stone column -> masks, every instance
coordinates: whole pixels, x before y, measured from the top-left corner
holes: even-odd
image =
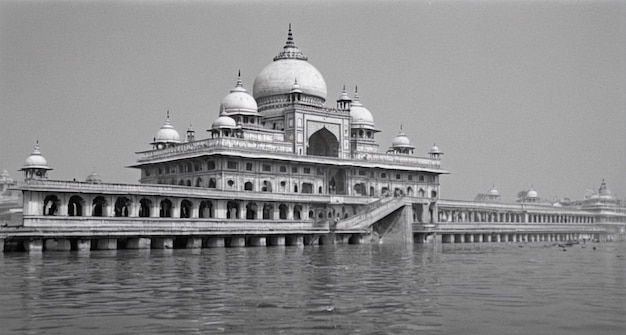
[[[151,241],[151,247],[154,249],[173,249],[173,238],[169,237],[162,237],[158,238],[153,238]]]
[[[285,236],[269,236],[268,239],[268,244],[272,246],[284,246],[285,244]]]
[[[234,236],[230,238],[229,248],[230,247],[245,247],[245,239],[244,237]]]
[[[77,251],[89,251],[91,248],[91,240],[87,239],[80,239],[76,241],[76,247]]]
[[[333,234],[325,234],[327,235],[322,235],[320,238],[320,244],[325,245],[330,245],[335,244],[335,235]]]
[[[116,250],[117,248],[117,239],[102,238],[97,240],[97,249],[100,250]]]
[[[252,236],[248,238],[248,246],[254,246],[252,247],[261,246],[266,246],[267,243],[266,238],[267,237],[261,236]]]
[[[43,251],[43,244],[41,239],[37,239],[35,240],[27,240],[23,242],[23,247],[24,245],[25,250],[31,253],[39,253]]]
[[[186,243],[186,249],[197,249],[202,248],[202,238],[198,237],[188,237]]]
[[[214,218],[225,219],[227,218],[227,201],[225,200],[217,200],[215,201],[214,202],[214,206],[215,206],[213,210],[214,214]]]
[[[0,239],[0,252],[4,252],[4,239]]]
[[[304,238],[304,244],[307,245],[315,245],[319,244],[319,236],[309,235],[305,235]]]
[[[246,213],[247,209],[246,208],[246,204],[243,202],[238,202],[239,207],[239,211],[238,218],[241,219],[245,219],[246,217]]]
[[[286,245],[293,246],[303,246],[303,237],[298,235],[289,235],[285,237],[286,243]]]
[[[225,245],[224,238],[222,237],[208,237],[206,240],[206,247],[211,248],[217,248],[224,247]]]
[[[129,238],[127,241],[126,248],[129,249],[150,249],[151,247],[151,240],[148,238]]]
[[[71,249],[71,244],[69,240],[67,239],[46,239],[44,243],[44,247],[46,251],[70,251]]]

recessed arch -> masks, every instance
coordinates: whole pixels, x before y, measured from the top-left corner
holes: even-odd
[[[191,217],[192,205],[191,201],[190,201],[186,199],[182,201],[181,200],[180,211],[180,218],[189,218]]]
[[[106,216],[106,211],[105,211],[107,203],[104,197],[102,196],[98,196],[93,200],[92,207],[92,216],[97,217],[101,217]]]
[[[70,198],[68,202],[68,216],[82,216],[83,214],[84,201],[80,196],[76,195],[75,195],[71,197]]]
[[[129,215],[129,209],[131,201],[128,198],[124,197],[118,197],[114,205],[114,213],[115,217],[128,217]]]
[[[307,155],[320,156],[338,157],[339,149],[339,142],[336,136],[330,131],[325,127],[312,134],[309,138],[309,143],[307,150]]]

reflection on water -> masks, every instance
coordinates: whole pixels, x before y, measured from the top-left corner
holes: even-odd
[[[12,253],[0,254],[0,333],[23,334],[209,334],[213,333],[246,334],[510,334],[549,333],[578,334],[622,334],[626,332],[626,243],[596,244],[597,250],[576,245],[567,250],[539,245],[445,245],[440,249],[409,245],[345,245],[310,247],[227,248],[194,250],[129,250],[80,252]]]

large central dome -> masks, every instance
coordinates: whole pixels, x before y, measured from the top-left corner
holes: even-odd
[[[325,81],[321,74],[314,66],[307,62],[307,59],[293,42],[291,28],[289,28],[288,38],[283,50],[279,55],[275,57],[273,62],[266,66],[256,78],[253,87],[253,96],[258,102],[259,99],[278,95],[285,95],[289,94],[296,80],[300,88],[304,94],[318,97],[325,101],[327,94],[327,89]]]

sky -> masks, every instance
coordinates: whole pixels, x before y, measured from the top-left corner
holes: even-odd
[[[13,178],[22,179],[19,170],[37,141],[52,170],[49,179],[83,180],[94,170],[107,182],[138,183],[139,171],[125,167],[136,162],[136,151],[148,150],[169,109],[173,126],[183,135],[191,123],[200,138],[206,138],[212,122],[218,117],[220,100],[234,87],[240,69],[244,87],[251,93],[255,76],[281,51],[291,22],[295,42],[324,77],[328,87],[328,106],[333,107],[345,84],[351,96],[357,84],[360,100],[373,114],[381,152],[386,151],[401,125],[416,149],[416,155],[426,157],[434,142],[445,153],[441,165],[452,174],[441,176],[441,198],[467,200],[496,186],[505,201],[515,201],[518,191],[533,188],[546,200],[561,198],[582,199],[586,191],[598,188],[603,178],[619,199],[626,197],[626,1],[198,1],[0,1],[0,169],[7,169]]]

